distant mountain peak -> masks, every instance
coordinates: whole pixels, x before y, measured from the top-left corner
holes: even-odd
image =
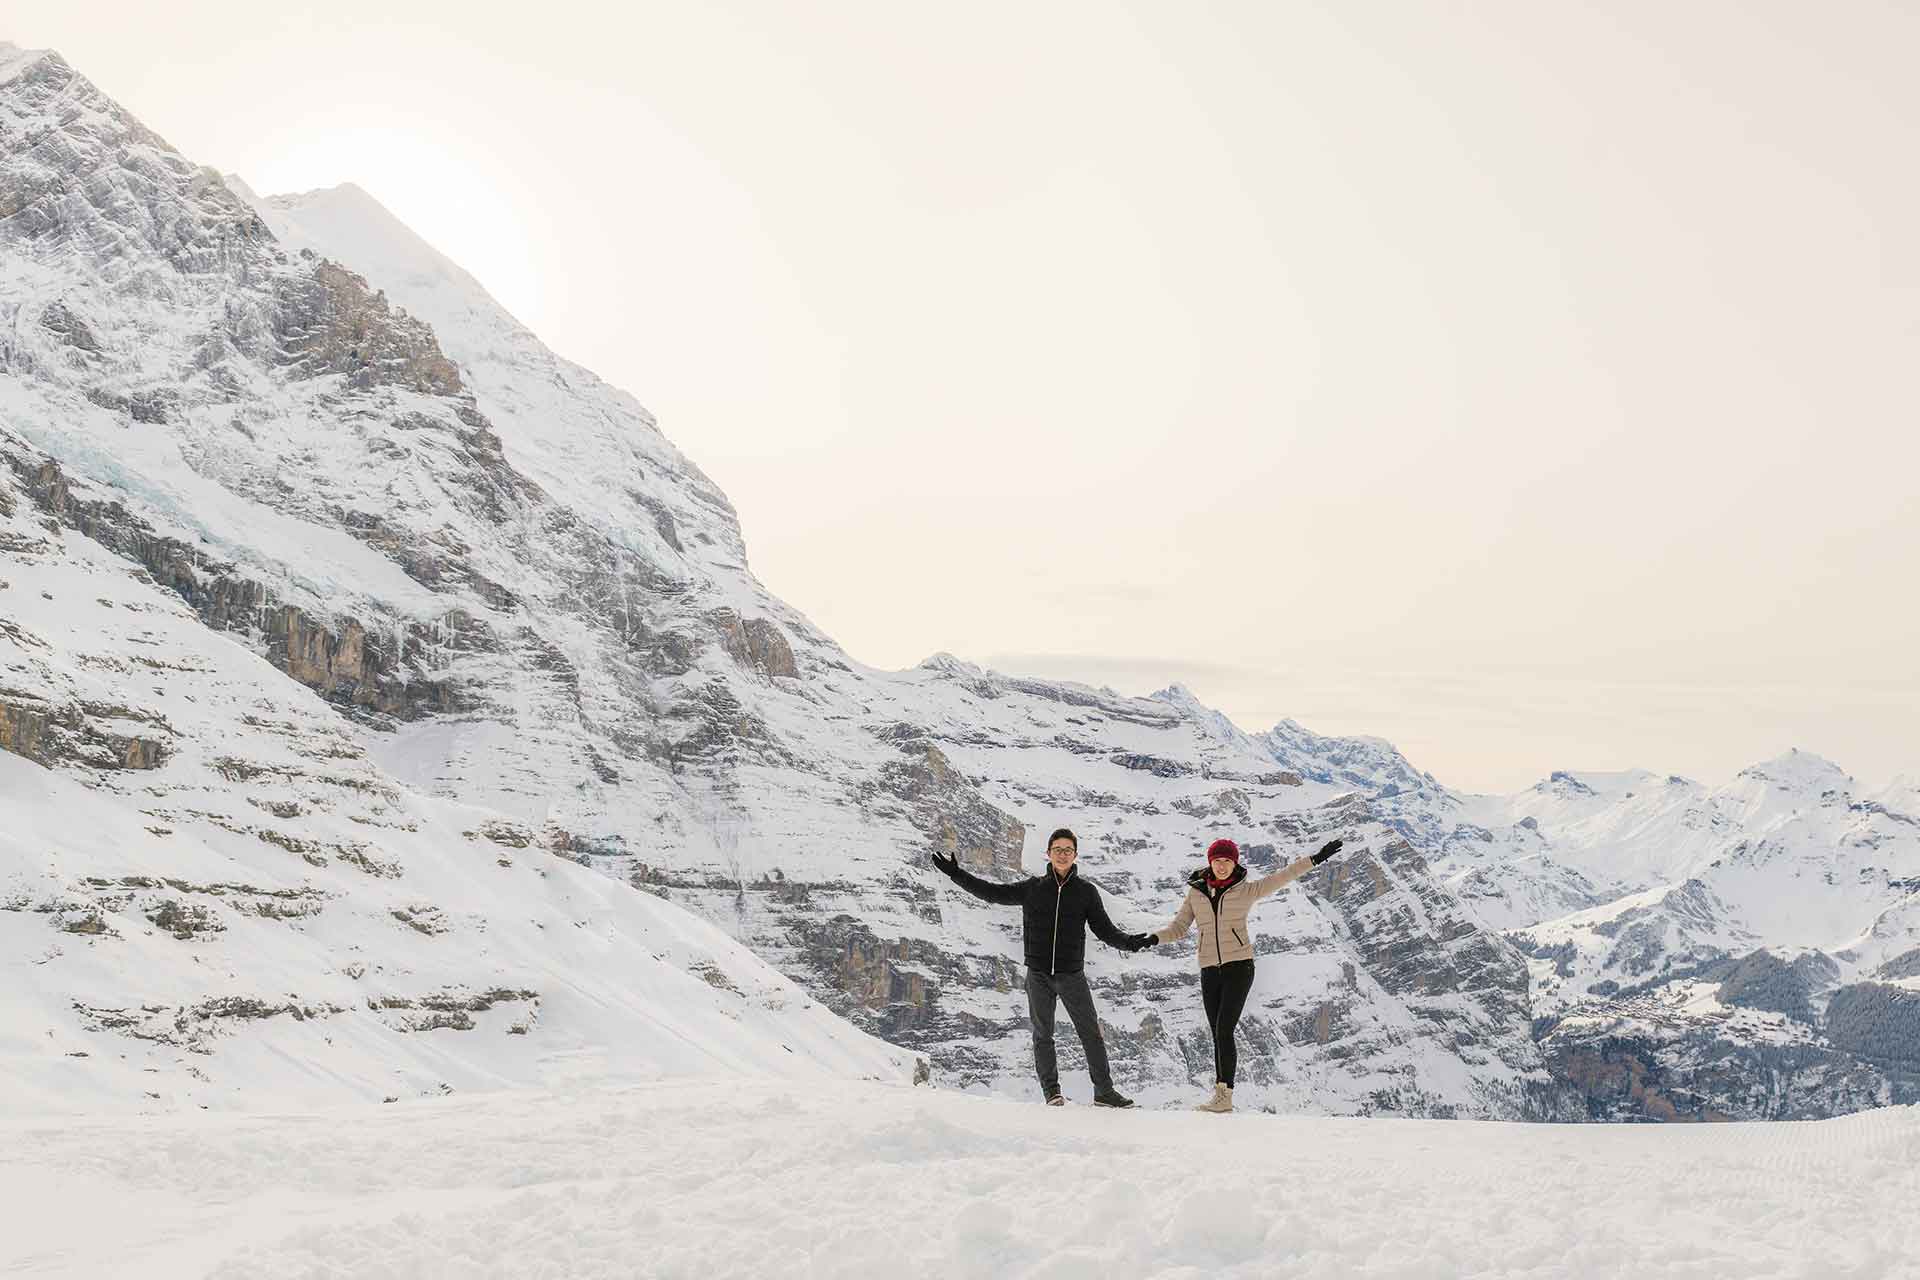
[[[1765,780],[1787,785],[1833,787],[1850,785],[1854,780],[1840,765],[1815,753],[1794,747],[1781,754],[1743,769],[1737,778]]]
[[[1356,787],[1376,795],[1391,795],[1434,788],[1440,785],[1429,775],[1416,768],[1390,741],[1374,736],[1331,736],[1319,734],[1290,719],[1281,719],[1274,728],[1256,738],[1276,762],[1312,780]]]
[[[986,674],[985,669],[973,663],[968,662],[947,651],[940,651],[931,655],[918,664],[919,669],[978,678]]]
[[[5,83],[29,71],[39,64],[49,60],[70,71],[70,65],[54,50],[42,48],[24,48],[10,41],[0,41],[0,83]]]
[[[1606,770],[1562,770],[1553,770],[1549,776],[1533,786],[1533,792],[1564,797],[1595,797],[1613,801],[1632,798],[1649,793],[1658,793],[1669,786],[1690,786],[1687,780],[1677,775],[1662,775],[1646,769]]]

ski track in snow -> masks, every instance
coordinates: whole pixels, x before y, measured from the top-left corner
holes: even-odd
[[[1451,1121],[1059,1110],[926,1088],[723,1078],[567,1094],[512,1092],[295,1114],[0,1121],[0,1196],[10,1224],[0,1236],[0,1271],[10,1276],[401,1277],[1032,1277],[1790,1277],[1891,1280],[1920,1276],[1920,1108],[1889,1108],[1824,1122],[1698,1126],[1560,1126]]]

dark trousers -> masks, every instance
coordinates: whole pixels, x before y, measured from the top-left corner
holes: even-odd
[[[1060,1091],[1054,1038],[1056,1002],[1064,1004],[1084,1050],[1093,1085],[1099,1094],[1113,1089],[1107,1053],[1088,984],[1083,973],[1051,975],[1029,967],[1026,979],[1036,1069],[1044,1094],[1050,1097]]]
[[[1214,1043],[1217,1081],[1231,1087],[1234,1083],[1237,1060],[1235,1029],[1251,989],[1254,975],[1254,961],[1249,958],[1203,968],[1201,972],[1203,1001]]]

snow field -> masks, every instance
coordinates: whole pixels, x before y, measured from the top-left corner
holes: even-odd
[[[1031,1277],[1790,1277],[1891,1280],[1920,1276],[1920,1109],[1892,1108],[1819,1123],[1696,1127],[1535,1126],[1463,1122],[1056,1109],[928,1089],[719,1078],[570,1093],[509,1092],[299,1114],[0,1121],[0,1197],[11,1224],[0,1240],[0,1271],[11,1276],[408,1277]]]

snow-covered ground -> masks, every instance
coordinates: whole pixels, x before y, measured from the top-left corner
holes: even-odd
[[[850,1083],[811,1085],[733,1077],[567,1093],[504,1092],[309,1113],[0,1120],[0,1271],[10,1276],[407,1277],[1091,1277],[1796,1277],[1873,1280],[1920,1276],[1920,1108],[1889,1108],[1819,1123],[1694,1126],[1572,1126],[1436,1121],[1056,1109],[926,1088]]]

